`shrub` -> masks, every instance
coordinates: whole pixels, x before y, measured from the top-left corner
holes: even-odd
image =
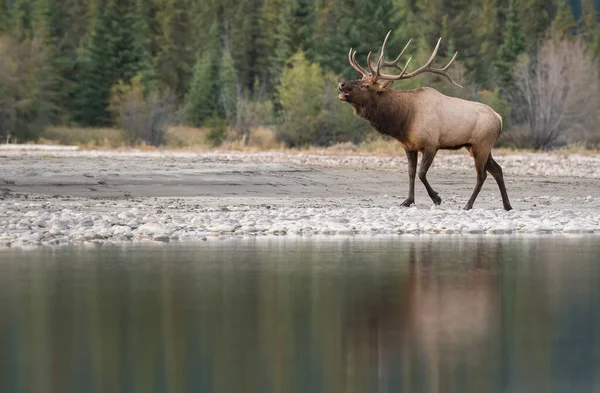
[[[131,79],[130,85],[120,81],[111,88],[109,110],[116,125],[123,130],[131,143],[147,142],[155,147],[165,143],[169,116],[173,109],[174,98],[171,94],[152,91],[145,97],[144,86],[139,75]]]
[[[208,130],[206,134],[206,140],[211,146],[216,147],[221,145],[226,138],[227,130],[227,125],[225,120],[215,114],[205,120],[205,124]]]
[[[49,118],[53,110],[51,85],[52,73],[47,60],[47,51],[42,39],[35,38],[21,41],[9,36],[0,36],[0,139],[4,140],[10,135],[12,139],[23,140],[37,139],[49,122]]]
[[[551,34],[540,45],[534,57],[526,57],[517,65],[515,80],[517,87],[514,99],[515,122],[527,125],[531,134],[532,149],[547,149],[566,143],[570,135],[578,129],[597,129],[598,123],[594,118],[600,105],[600,78],[597,65],[580,38],[570,40]]]

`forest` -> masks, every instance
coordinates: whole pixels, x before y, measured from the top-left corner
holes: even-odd
[[[373,131],[367,123],[355,117],[350,107],[337,99],[337,82],[359,76],[348,63],[347,54],[351,47],[358,51],[357,58],[363,65],[369,51],[377,52],[388,30],[393,30],[386,52],[392,59],[412,37],[409,53],[414,69],[426,61],[440,36],[443,40],[435,64],[444,65],[456,50],[459,55],[451,70],[454,79],[464,86],[461,90],[440,77],[426,75],[393,84],[396,90],[430,86],[450,95],[487,103],[504,117],[504,130],[500,144],[540,150],[571,144],[597,149],[600,139],[600,0],[178,0],[0,0],[0,140],[34,141],[43,136],[50,126],[84,129],[115,128],[123,131],[131,144],[142,142],[156,146],[165,144],[170,126],[183,125],[205,129],[207,142],[216,146],[231,138],[247,143],[258,128],[271,129],[279,142],[289,147],[324,146],[345,142],[360,143]]]

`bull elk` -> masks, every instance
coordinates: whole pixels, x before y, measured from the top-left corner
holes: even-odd
[[[418,175],[433,202],[437,205],[441,204],[441,199],[427,181],[426,174],[438,150],[454,150],[465,147],[474,158],[477,180],[475,188],[464,209],[471,210],[487,176],[486,171],[494,177],[499,187],[503,204],[505,210],[512,210],[506,190],[501,167],[492,157],[491,150],[502,129],[502,117],[485,104],[447,96],[432,88],[425,87],[412,90],[389,90],[394,81],[408,79],[427,72],[443,76],[456,86],[462,87],[447,74],[447,70],[455,60],[457,52],[444,68],[435,68],[431,66],[440,46],[440,38],[431,56],[423,66],[412,72],[406,72],[411,58],[406,61],[404,67],[397,65],[412,40],[410,40],[395,60],[391,61],[384,60],[385,47],[391,31],[384,38],[379,57],[374,66],[371,62],[371,52],[367,57],[367,70],[356,62],[356,51],[350,50],[347,56],[351,66],[363,75],[361,79],[339,83],[339,99],[352,105],[355,115],[369,121],[374,128],[381,133],[397,139],[405,150],[408,161],[409,187],[408,198],[401,204],[408,207],[414,203],[414,190],[418,156],[418,152],[422,153]],[[381,72],[382,68],[395,68],[400,72],[393,75]]]

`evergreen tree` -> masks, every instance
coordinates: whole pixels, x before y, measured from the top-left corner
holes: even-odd
[[[213,115],[224,115],[219,109],[219,65],[220,55],[219,48],[215,45],[216,41],[213,41],[211,46],[199,52],[198,58],[194,67],[189,92],[186,97],[186,101],[184,111],[185,122],[190,125],[197,126],[203,125],[206,120]],[[218,33],[217,25],[215,22],[210,29],[212,37],[216,40]]]
[[[579,29],[582,35],[585,39],[588,45],[589,50],[592,55],[596,57],[600,57],[600,24],[598,21],[598,11],[597,11],[593,0],[582,0],[581,4],[582,10],[581,17],[579,23]]]
[[[565,0],[558,0],[557,5],[557,11],[554,19],[552,23],[552,30],[559,34],[562,37],[568,37],[572,36],[575,32],[576,28],[576,22],[571,8]]]
[[[9,30],[9,9],[8,4],[4,1],[0,1],[0,35],[4,33]]]
[[[476,31],[477,40],[480,44],[479,49],[480,56],[477,57],[475,67],[476,71],[475,76],[475,82],[482,85],[487,88],[491,88],[493,70],[490,69],[493,62],[496,57],[500,43],[501,36],[499,33],[499,25],[498,10],[496,6],[496,0],[483,0],[482,6],[480,11],[479,24]]]
[[[303,51],[307,56],[313,53],[312,48],[313,29],[314,19],[314,3],[309,0],[288,0],[283,10],[278,33],[278,41],[276,49],[276,60],[280,68],[296,51]]]
[[[220,106],[228,122],[235,121],[236,115],[236,108],[238,96],[238,86],[236,78],[236,73],[230,51],[226,50],[223,54],[219,71]]]
[[[36,18],[39,14],[36,9],[36,0],[15,0],[10,7],[8,11],[9,27],[14,36],[21,40],[34,38],[36,27]]]
[[[256,68],[253,74],[246,78],[240,77],[242,86],[247,87],[249,83],[253,83],[258,80],[258,92],[255,91],[262,100],[271,95],[275,92],[276,79],[281,69],[275,66],[276,62],[275,54],[277,45],[277,34],[280,15],[286,0],[262,0],[262,4],[259,11],[259,17],[257,25],[257,35],[255,43],[256,48],[255,65]],[[253,89],[249,88],[250,92]]]
[[[516,60],[519,55],[525,51],[525,41],[520,13],[517,0],[510,0],[508,11],[507,20],[504,29],[504,39],[502,44],[499,49],[498,58],[494,65],[496,70],[496,76],[498,80],[501,91],[505,92],[509,91],[513,82],[512,70]]]
[[[135,6],[132,2],[120,2],[120,5],[114,4],[108,7],[96,25],[84,63],[78,91],[74,119],[81,124],[93,126],[105,126],[111,124],[110,114],[107,109],[110,91],[111,87],[119,81],[129,82],[136,75],[146,76],[151,75],[149,59],[142,45],[136,39],[137,35],[134,29],[136,25]]]
[[[194,48],[192,35],[190,34],[192,30],[192,19],[190,13],[190,0],[167,0],[164,10],[158,15],[162,22],[162,28],[163,34],[160,38],[158,45],[157,55],[154,61],[157,79],[164,86],[171,88],[180,103],[188,89],[194,63]]]
[[[345,7],[340,0],[322,0],[317,4],[316,11],[314,37],[314,45],[316,54],[315,59],[325,68],[333,71],[346,79],[354,79],[357,75],[355,70],[348,66],[346,59],[347,53],[351,47],[356,48],[359,43],[350,37],[350,32],[356,18],[352,11],[356,0],[349,0]]]
[[[521,20],[527,22],[522,25],[527,51],[534,50],[538,42],[542,39],[545,32],[551,24],[552,18],[552,14],[555,8],[554,2],[546,0],[520,0]]]

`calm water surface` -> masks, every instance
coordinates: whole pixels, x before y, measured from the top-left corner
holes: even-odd
[[[209,242],[197,245],[83,247],[0,252],[0,391],[9,393],[76,392],[262,392],[345,392],[600,392],[600,237],[584,237],[402,238],[310,239],[265,239]]]

